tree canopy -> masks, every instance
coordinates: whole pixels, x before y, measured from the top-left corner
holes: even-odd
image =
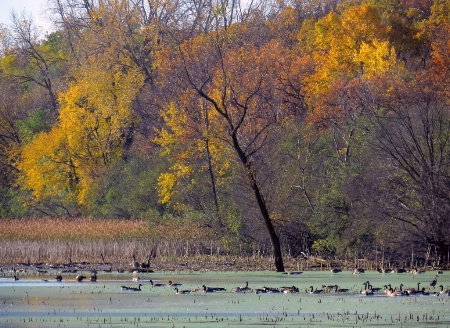
[[[143,218],[156,223],[166,217],[193,217],[213,228],[229,249],[233,240],[271,244],[277,271],[284,271],[282,254],[319,253],[335,255],[370,253],[380,245],[403,258],[414,247],[426,253],[433,247],[439,256],[447,256],[450,243],[448,222],[450,159],[449,137],[450,125],[450,4],[449,0],[419,1],[313,1],[199,2],[111,0],[101,1],[50,0],[48,8],[54,18],[55,32],[42,36],[27,14],[14,14],[11,27],[0,27],[0,217],[47,216],[95,216]],[[400,230],[402,242],[392,236]]]

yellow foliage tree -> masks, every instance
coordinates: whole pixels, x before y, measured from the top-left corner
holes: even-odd
[[[207,104],[194,98],[192,92],[188,91],[180,100],[184,103],[177,105],[172,102],[160,113],[167,127],[155,131],[159,134],[154,141],[162,147],[164,156],[170,157],[172,164],[168,171],[160,175],[158,182],[158,193],[162,203],[173,203],[176,207],[180,207],[182,203],[177,203],[175,196],[187,187],[197,184],[198,173],[209,172],[211,188],[216,208],[218,211],[218,204],[216,188],[224,183],[231,170],[229,151],[216,137],[217,129],[217,114],[209,108]],[[181,106],[186,110],[178,110]]]
[[[119,67],[104,67],[96,61],[91,61],[86,65],[79,69],[77,80],[71,84],[67,92],[61,94],[59,98],[61,107],[58,124],[48,133],[42,133],[33,141],[22,149],[22,157],[19,168],[22,173],[21,183],[23,188],[31,190],[36,200],[43,200],[61,196],[73,198],[80,204],[86,204],[86,194],[89,190],[93,181],[100,175],[106,166],[122,155],[129,130],[136,122],[131,110],[131,106],[143,82],[143,76],[136,69],[125,72]]]
[[[380,73],[389,71],[396,62],[396,54],[394,49],[390,45],[388,41],[379,41],[375,40],[370,44],[363,42],[360,49],[359,53],[355,56],[355,60],[359,61],[362,67],[362,73],[365,77],[370,78]]]
[[[315,70],[306,80],[307,85],[306,89],[310,105],[316,111],[314,115],[321,117],[330,115],[329,109],[326,104],[334,102],[331,98],[337,86],[355,78],[369,78],[397,67],[395,50],[387,40],[388,38],[389,27],[383,23],[380,12],[376,6],[367,3],[359,6],[350,7],[340,14],[331,12],[325,17],[317,21],[314,27],[312,54]]]

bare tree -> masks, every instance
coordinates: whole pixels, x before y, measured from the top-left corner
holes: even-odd
[[[13,11],[12,14],[12,34],[14,45],[14,55],[18,58],[21,65],[20,69],[11,70],[10,75],[24,82],[32,82],[45,89],[48,95],[50,102],[50,109],[54,115],[57,111],[57,102],[55,82],[57,78],[57,72],[55,75],[55,66],[62,62],[64,59],[51,52],[46,52],[41,46],[40,36],[31,16],[27,16],[25,13],[19,14]]]
[[[376,148],[385,160],[380,168],[380,182],[378,186],[379,190],[384,191],[384,197],[380,198],[379,210],[388,217],[397,220],[416,242],[420,242],[424,246],[434,245],[442,252],[446,251],[450,241],[449,235],[450,225],[448,218],[450,214],[450,110],[447,103],[439,100],[431,90],[424,86],[430,83],[426,78],[418,83],[405,83],[391,92],[391,96],[381,102],[383,110],[378,111],[375,122],[378,129]]]

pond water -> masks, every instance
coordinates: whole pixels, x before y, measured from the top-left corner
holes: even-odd
[[[450,285],[450,272],[445,271],[438,276],[435,290],[429,284],[437,275],[436,270],[417,275],[389,273],[383,274],[373,271],[355,275],[348,271],[335,274],[325,271],[306,271],[295,276],[273,272],[168,272],[142,273],[139,282],[132,281],[132,275],[125,273],[98,273],[98,282],[75,282],[75,274],[65,275],[62,282],[56,282],[50,272],[47,276],[21,275],[16,282],[11,276],[0,277],[0,327],[196,327],[365,327],[369,326],[450,327],[450,308],[448,296],[433,296],[433,292],[439,292],[441,284],[446,290]],[[398,288],[402,283],[404,289],[418,286],[425,287],[429,295],[389,297],[382,291],[371,296],[360,295],[366,280],[375,288],[390,284]],[[250,288],[293,286],[299,287],[299,293],[288,294],[280,293],[235,293],[232,288],[245,285],[247,280]],[[167,284],[169,280],[181,284],[180,290],[199,288],[203,285],[210,287],[225,287],[226,291],[208,293],[198,292],[181,295],[175,293],[174,286],[152,287],[150,279],[155,283]],[[332,292],[318,295],[309,294],[310,286],[320,289],[324,285],[337,285],[341,288],[350,289],[348,293],[337,294]],[[138,283],[142,284],[141,291],[122,290],[120,286],[138,287]],[[85,271],[84,276],[90,277],[90,273]]]

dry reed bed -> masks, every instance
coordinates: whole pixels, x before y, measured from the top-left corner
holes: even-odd
[[[155,270],[274,270],[270,247],[262,244],[242,247],[246,250],[235,251],[233,256],[224,248],[221,241],[210,228],[192,224],[181,224],[177,222],[167,222],[157,225],[149,225],[143,220],[104,220],[85,218],[70,219],[64,218],[60,219],[45,218],[41,219],[0,219],[0,265],[14,265],[18,263],[36,263],[53,264],[86,262],[92,265],[110,263],[117,269],[129,268],[134,255],[139,262],[145,262],[151,256],[151,267]],[[317,258],[301,259],[284,256],[286,270],[329,270],[330,262]],[[376,264],[346,261],[340,267],[360,266],[372,270]]]
[[[40,219],[4,219],[0,220],[0,241],[11,240],[25,240],[44,241],[53,240],[76,241],[85,241],[102,239],[107,240],[151,239],[184,240],[195,240],[214,235],[209,228],[202,228],[191,225],[184,225],[174,222],[170,222],[155,226],[149,226],[145,220],[107,220],[84,218],[73,219],[61,218],[58,219],[46,218]]]
[[[134,255],[139,262],[145,262],[151,257],[152,268],[173,270],[186,269],[224,269],[235,268],[246,270],[271,269],[272,260],[266,256],[271,253],[265,246],[259,245],[255,246],[250,256],[230,257],[228,251],[224,249],[221,241],[210,228],[193,224],[181,224],[177,222],[170,222],[158,225],[148,225],[144,220],[104,220],[84,218],[78,219],[60,219],[45,218],[41,219],[6,219],[0,220],[0,264],[7,265],[13,265],[19,263],[36,263],[53,264],[86,262],[92,264],[103,264],[107,262],[112,264],[118,268],[129,267]]]
[[[71,219],[14,219],[0,220],[0,263],[30,262],[49,263],[68,263],[69,259],[73,261],[94,262],[130,263],[133,255],[144,262],[150,256],[177,256],[203,253],[206,244],[216,247],[213,237],[213,232],[206,228],[195,227],[195,225],[179,225],[174,222],[156,226],[149,226],[145,221],[117,220]]]

